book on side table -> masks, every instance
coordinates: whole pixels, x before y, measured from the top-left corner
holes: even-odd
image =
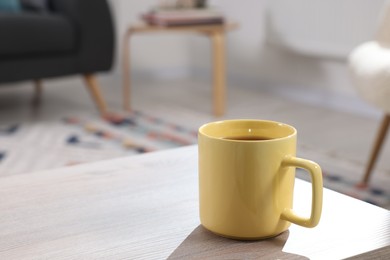
[[[195,9],[161,9],[152,10],[146,13],[141,15],[142,20],[151,25],[170,26],[200,25],[211,24],[223,24],[225,20],[223,14],[217,10],[209,8],[201,8]]]

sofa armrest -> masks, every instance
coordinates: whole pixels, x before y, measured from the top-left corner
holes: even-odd
[[[114,42],[114,32],[113,23],[110,11],[109,6],[106,0],[49,0],[49,4],[52,11],[65,16],[73,22],[77,36],[77,46],[78,66],[81,73],[91,73],[97,71],[109,70],[111,68],[113,60]]]

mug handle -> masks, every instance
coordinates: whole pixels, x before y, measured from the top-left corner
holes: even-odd
[[[322,172],[320,166],[316,163],[312,161],[304,159],[291,156],[288,156],[283,159],[282,163],[282,167],[293,167],[305,169],[309,173],[311,177],[312,187],[312,199],[311,214],[309,218],[306,218],[296,215],[293,210],[288,208],[284,209],[282,213],[281,218],[288,221],[301,226],[311,228],[316,226],[319,222],[321,215],[322,210],[323,192],[323,187]]]

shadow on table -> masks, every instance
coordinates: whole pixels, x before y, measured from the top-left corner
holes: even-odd
[[[308,259],[306,257],[283,252],[282,250],[289,236],[289,232],[288,230],[276,237],[257,241],[242,241],[224,238],[211,233],[200,225],[180,244],[180,245],[169,257],[168,259],[205,259],[209,258],[218,259]]]

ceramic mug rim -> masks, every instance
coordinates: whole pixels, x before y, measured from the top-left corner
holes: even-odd
[[[226,142],[253,143],[259,143],[272,142],[284,140],[289,139],[297,135],[297,130],[292,126],[285,123],[280,122],[271,120],[253,119],[228,119],[226,120],[222,120],[206,123],[199,127],[198,134],[210,139]],[[218,136],[208,133],[210,128],[213,127],[224,124],[234,124],[232,123],[243,124],[261,124],[271,126],[274,128],[284,128],[291,133],[276,137],[272,137],[266,140],[243,140],[227,139],[226,136],[222,136],[218,135]]]

